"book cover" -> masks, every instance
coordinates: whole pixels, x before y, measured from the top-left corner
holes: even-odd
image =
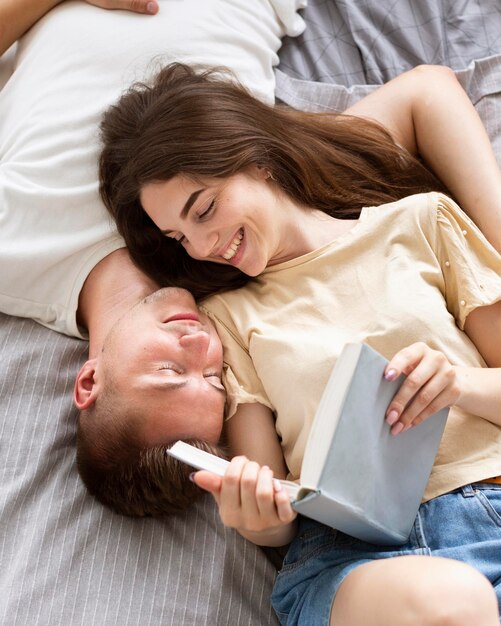
[[[305,450],[300,480],[301,487],[293,506],[299,512],[353,536],[371,543],[392,545],[404,543],[408,538],[429,478],[447,419],[448,409],[444,409],[420,424],[396,436],[391,435],[385,416],[388,405],[405,378],[401,375],[396,381],[387,381],[383,376],[388,360],[367,345],[351,343],[346,345],[331,374],[318,407]]]
[[[396,436],[392,435],[384,417],[389,403],[404,380],[404,375],[393,381],[386,381],[383,376],[387,360],[366,344],[350,343],[345,346],[331,374],[316,412],[305,451],[299,484],[282,481],[291,498],[293,508],[300,513],[352,536],[374,544],[395,545],[404,543],[408,538],[428,481],[448,415],[448,409],[443,409],[420,424]],[[223,475],[227,461],[217,459],[217,467],[204,465],[207,454],[179,441],[167,452],[200,469],[209,469]],[[196,458],[187,447],[197,451]]]

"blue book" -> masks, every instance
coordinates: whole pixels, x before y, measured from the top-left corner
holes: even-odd
[[[281,481],[288,492],[294,509],[299,513],[367,542],[385,545],[398,545],[407,541],[429,478],[447,419],[448,409],[443,409],[422,423],[396,436],[391,435],[385,416],[388,405],[405,378],[402,374],[396,381],[385,381],[383,374],[388,361],[368,345],[360,343],[349,343],[343,349],[330,376],[315,415],[305,450],[299,484],[289,481]],[[200,469],[207,469],[223,476],[228,462],[180,441],[168,450],[169,454]]]

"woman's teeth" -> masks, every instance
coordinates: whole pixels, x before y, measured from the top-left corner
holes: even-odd
[[[237,235],[232,242],[225,253],[223,254],[223,258],[228,261],[232,259],[235,255],[241,243],[243,236],[243,229],[240,229],[237,234]]]

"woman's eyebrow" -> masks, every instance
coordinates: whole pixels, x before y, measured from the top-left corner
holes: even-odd
[[[186,218],[190,209],[202,191],[204,191],[204,187],[191,193],[184,206],[180,214],[181,218],[184,219]]]
[[[181,211],[180,216],[183,220],[188,216],[189,211],[198,197],[204,190],[206,188],[201,188],[191,193]],[[168,235],[175,231],[169,230],[161,230],[161,234]]]

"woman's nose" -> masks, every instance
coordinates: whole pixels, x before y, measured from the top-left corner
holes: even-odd
[[[216,248],[217,240],[217,234],[199,234],[194,238],[190,239],[191,247],[191,254],[194,258],[203,259],[209,258],[213,253]]]

